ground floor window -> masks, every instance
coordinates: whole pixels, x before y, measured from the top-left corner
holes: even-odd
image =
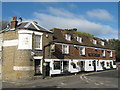
[[[113,61],[113,65],[116,65],[116,63],[117,62]]]
[[[89,61],[89,66],[91,66],[91,61]]]
[[[54,61],[54,69],[60,69],[60,61]]]
[[[109,62],[107,62],[107,66],[109,66]]]

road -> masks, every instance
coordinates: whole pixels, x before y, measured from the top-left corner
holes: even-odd
[[[118,71],[116,70],[107,70],[109,71],[95,72],[88,73],[73,75],[67,76],[63,76],[57,77],[47,78],[43,80],[39,79],[41,80],[35,80],[27,82],[22,83],[18,83],[12,82],[13,83],[3,82],[3,88],[118,88]]]

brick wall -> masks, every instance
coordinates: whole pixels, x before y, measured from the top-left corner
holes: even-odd
[[[6,46],[8,47],[4,47],[3,50],[3,71],[2,69],[3,80],[10,80],[14,81],[12,80],[24,79],[28,79],[33,78],[34,74],[34,70],[25,70],[27,71],[23,70],[24,71],[20,70],[13,70],[14,65],[15,66],[19,66],[22,67],[20,66],[34,67],[34,61],[32,56],[31,55],[31,51],[33,50],[20,50],[19,51],[18,46]],[[18,39],[18,31],[10,31],[5,33],[4,34],[4,39],[7,40],[11,40]],[[47,33],[43,33],[43,40],[42,45],[43,43],[42,47],[43,46],[49,43],[52,39],[52,34]],[[43,51],[41,50],[35,50],[35,56],[43,56]],[[44,58],[50,58],[49,51],[50,49],[48,48],[50,47],[46,48],[46,57]],[[48,37],[46,37],[46,34],[48,34]]]
[[[55,47],[55,51],[52,55],[52,58],[55,59],[97,59],[110,60],[112,59],[115,60],[115,51],[112,51],[113,55],[113,57],[109,57],[109,52],[107,51],[105,51],[106,55],[105,57],[102,57],[102,50],[96,49],[98,50],[91,48],[86,48],[86,55],[85,56],[81,56],[80,53],[80,47],[77,47],[69,46],[69,54],[64,55],[63,53],[62,55],[62,45],[58,45],[58,43]],[[88,56],[88,53],[96,54],[100,54],[100,57],[90,56]]]

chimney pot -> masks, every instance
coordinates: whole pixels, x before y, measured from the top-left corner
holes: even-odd
[[[17,22],[17,17],[15,16],[13,17],[12,18],[12,19],[10,23],[10,29],[15,29],[17,26],[18,20]]]

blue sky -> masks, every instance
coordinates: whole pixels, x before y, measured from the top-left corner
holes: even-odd
[[[10,20],[12,16],[22,17],[24,21],[25,20],[33,20],[38,21],[38,23],[46,28],[50,29],[53,28],[76,28],[81,32],[85,32],[90,33],[96,36],[97,37],[104,38],[102,39],[118,38],[118,3],[116,2],[15,2],[3,2],[2,5],[2,16],[3,20]]]

